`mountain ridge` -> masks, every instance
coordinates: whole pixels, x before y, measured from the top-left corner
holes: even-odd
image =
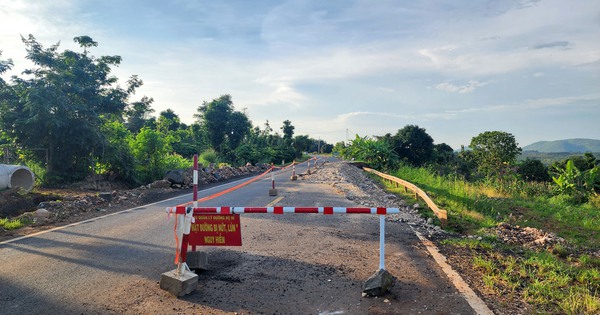
[[[523,147],[522,148],[523,151],[534,151],[546,153],[557,153],[562,152],[575,153],[596,152],[600,152],[600,140],[579,138],[572,139],[568,139],[549,141],[539,141]]]

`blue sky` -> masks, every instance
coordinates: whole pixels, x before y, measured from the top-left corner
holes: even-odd
[[[95,55],[121,55],[124,62],[113,71],[123,85],[129,76],[137,74],[145,83],[133,98],[154,97],[156,114],[168,108],[173,109],[185,123],[191,123],[198,106],[223,94],[231,94],[237,110],[245,110],[254,124],[262,128],[266,119],[278,132],[283,120],[291,120],[297,134],[305,134],[333,143],[355,137],[392,134],[409,123],[425,128],[437,143],[447,143],[457,150],[481,132],[498,130],[512,133],[522,147],[536,141],[575,138],[600,138],[600,0],[484,1],[335,1],[166,1],[94,1],[72,0],[35,1],[0,0],[0,48],[3,59],[12,58],[15,64],[11,76],[29,67],[20,35],[32,34],[47,47],[59,41],[62,49],[78,49],[71,38],[87,34],[100,44],[91,51]]]

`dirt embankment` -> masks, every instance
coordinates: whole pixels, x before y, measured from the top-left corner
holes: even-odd
[[[132,189],[127,189],[125,185],[104,178],[94,181],[90,179],[70,185],[68,188],[58,189],[37,188],[28,193],[18,189],[0,191],[0,218],[17,219],[27,225],[23,228],[11,230],[0,227],[0,241],[50,228],[83,220],[142,205],[191,192],[193,184],[193,170],[189,169],[167,172],[164,179]],[[199,166],[198,182],[201,189],[243,177],[258,174],[267,169],[268,165],[216,168],[212,165],[206,167]]]

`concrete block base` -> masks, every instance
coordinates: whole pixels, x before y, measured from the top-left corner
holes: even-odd
[[[269,192],[269,196],[277,196],[277,189],[270,189]]]
[[[297,180],[297,176],[295,175],[294,175],[290,177],[291,182],[292,181],[296,181]]]
[[[386,293],[389,288],[393,285],[394,281],[394,277],[387,271],[383,269],[381,269],[367,279],[363,285],[363,292],[370,296],[380,296]]]
[[[198,282],[198,275],[192,272],[185,270],[182,275],[177,274],[177,269],[169,271],[162,274],[160,280],[160,288],[178,297],[183,296],[192,292],[197,288]]]
[[[187,251],[186,263],[190,269],[195,270],[208,270],[208,255],[206,252],[196,251],[189,251],[188,253]]]

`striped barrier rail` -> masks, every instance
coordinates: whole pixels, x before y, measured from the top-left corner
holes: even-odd
[[[194,221],[192,216],[210,214],[218,215],[253,214],[282,214],[286,213],[301,214],[322,214],[326,215],[341,214],[366,214],[379,215],[380,231],[380,253],[379,270],[385,270],[385,216],[389,214],[399,214],[400,208],[394,208],[374,207],[370,208],[366,207],[291,207],[287,206],[259,207],[207,207],[185,206],[181,205],[173,207],[167,207],[166,211],[169,215],[174,214],[181,218],[188,217],[193,219],[184,224],[186,225],[181,246],[181,251],[176,253],[176,263],[180,264],[185,263],[189,239],[190,229],[189,225]],[[193,251],[195,251],[195,246],[193,246]]]
[[[184,215],[188,213],[199,214],[258,214],[262,213],[281,214],[287,213],[306,214],[323,214],[327,215],[338,214],[375,214],[379,215],[396,214],[400,212],[399,208],[389,208],[343,207],[279,207],[275,206],[271,207],[196,207],[176,206],[174,207],[167,207],[166,212],[170,214],[177,214]]]

